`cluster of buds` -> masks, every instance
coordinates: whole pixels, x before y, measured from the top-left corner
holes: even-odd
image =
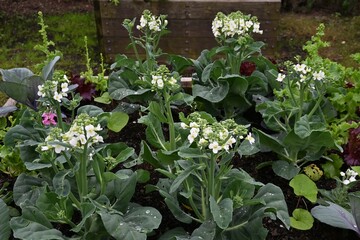
[[[313,69],[305,64],[297,64],[290,67],[290,71],[289,74],[293,74],[294,75],[294,79],[299,79],[299,82],[304,83],[302,82],[307,82],[308,80],[323,81],[321,80],[325,79],[325,73],[321,70],[317,71],[313,71]],[[283,82],[286,77],[286,75],[282,73],[279,73],[276,79],[279,82]]]
[[[264,32],[260,28],[260,24],[255,16],[247,15],[244,14],[239,11],[235,12],[231,12],[228,16],[221,12],[218,13],[212,23],[212,29],[213,33],[216,38],[236,38],[241,39],[239,38],[249,37],[253,33],[257,33],[261,34]]]
[[[142,15],[140,19],[140,24],[136,26],[137,29],[143,31],[149,30],[152,32],[159,32],[165,29],[168,23],[168,22],[165,15],[161,15],[157,17],[152,14],[149,10],[144,10]]]
[[[210,122],[206,119],[202,118],[200,113],[194,112],[189,115],[185,122],[180,123],[183,129],[190,129],[190,133],[187,137],[190,143],[196,142],[198,146],[202,149],[208,148],[215,154],[219,153],[220,151],[224,150],[228,152],[239,140],[244,139],[244,136],[248,133],[247,126],[239,125],[232,119],[228,119],[220,122],[214,121]],[[250,133],[245,137],[252,145],[255,140]]]
[[[38,96],[42,97],[43,98],[53,99],[60,103],[61,103],[63,97],[67,97],[68,96],[69,88],[69,81],[66,75],[64,75],[63,78],[55,80],[49,81],[45,81],[45,83],[41,85],[38,86]]]
[[[169,89],[171,90],[176,89],[180,86],[179,85],[176,78],[171,74],[168,68],[164,65],[160,65],[157,71],[151,73],[151,80],[152,90],[161,90],[165,88]]]
[[[345,185],[347,185],[351,183],[352,182],[358,181],[356,179],[356,178],[358,175],[359,174],[355,171],[351,169],[347,169],[345,173],[344,172],[340,172],[340,174],[342,177],[342,183]]]
[[[77,117],[68,131],[64,133],[58,128],[52,128],[50,133],[45,140],[45,144],[41,146],[41,151],[47,151],[53,148],[56,153],[60,153],[67,150],[71,147],[72,148],[78,148],[82,149],[85,145],[89,147],[96,143],[103,142],[103,138],[97,133],[103,129],[101,127],[98,123],[96,126],[96,118],[90,116],[84,113],[81,114],[77,116]]]

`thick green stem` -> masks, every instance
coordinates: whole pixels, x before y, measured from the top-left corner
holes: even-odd
[[[322,95],[319,94],[319,97],[316,103],[311,111],[308,115],[309,120],[315,112],[319,107],[322,100]]]
[[[170,100],[169,102],[170,95],[166,92],[164,92],[165,99],[166,113],[168,123],[169,131],[170,151],[171,150],[175,150],[176,148],[175,128],[174,122],[171,109]]]
[[[62,117],[61,108],[60,109],[60,105],[57,101],[56,106],[57,122],[59,128],[64,132]]]
[[[84,147],[83,153],[81,154],[80,161],[79,174],[80,186],[79,193],[80,197],[80,201],[83,202],[84,199],[87,194],[88,189],[87,176],[87,144],[85,144]]]

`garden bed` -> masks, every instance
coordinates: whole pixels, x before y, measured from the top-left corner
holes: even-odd
[[[3,121],[2,153],[9,168],[2,168],[0,175],[0,216],[0,237],[10,235],[20,239],[48,237],[59,239],[69,239],[75,235],[90,239],[175,239],[170,237],[205,239],[291,239],[356,239],[359,227],[345,223],[358,221],[357,210],[360,187],[358,177],[347,171],[351,167],[358,172],[359,117],[358,82],[358,71],[320,57],[317,50],[325,44],[321,38],[324,30],[320,24],[315,37],[304,46],[308,54],[293,64],[272,61],[262,55],[263,43],[256,41],[249,35],[242,36],[242,32],[260,33],[256,19],[238,12],[229,15],[219,14],[214,21],[213,32],[219,45],[214,51],[204,51],[196,61],[177,55],[157,62],[159,55],[155,42],[167,25],[164,15],[157,19],[151,12],[144,11],[143,19],[136,28],[145,35],[132,42],[143,50],[147,60],[124,55],[118,56],[108,72],[101,63],[96,77],[91,69],[87,50],[87,71],[81,76],[61,72],[55,67],[60,58],[44,35],[42,48],[47,57],[40,70],[18,69],[2,70],[1,90],[25,106]],[[242,31],[229,34],[225,28],[227,21],[241,19],[248,24]],[[191,88],[182,89],[179,74],[193,78]],[[132,41],[131,29],[135,27],[130,20],[125,23]],[[342,228],[332,227],[317,220],[327,221]],[[152,32],[154,24],[158,25],[159,31]],[[47,32],[42,24],[42,32]],[[342,154],[340,146],[346,150]]]

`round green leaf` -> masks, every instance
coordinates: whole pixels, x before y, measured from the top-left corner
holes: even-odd
[[[303,174],[298,174],[300,175],[296,175],[290,182],[289,185],[294,189],[294,193],[298,196],[303,196],[309,200],[310,201],[314,203],[316,202],[317,198],[318,189],[315,183],[307,176]]]
[[[300,209],[298,208],[293,211],[293,215],[294,216],[290,217],[290,223],[291,227],[292,227],[299,230],[308,230],[312,228],[314,220],[310,212],[304,209]]]

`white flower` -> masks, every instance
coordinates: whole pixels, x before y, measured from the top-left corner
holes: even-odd
[[[59,102],[61,102],[61,100],[63,96],[64,95],[60,94],[59,93],[55,91],[54,94],[53,99]]]
[[[69,142],[68,142],[71,146],[76,147],[77,147],[78,143],[78,138],[77,137],[74,137],[70,138]]]
[[[304,82],[306,79],[306,75],[302,74],[300,74],[300,82]]]
[[[281,82],[285,79],[286,75],[284,74],[279,73],[276,79],[276,81]]]
[[[212,129],[209,127],[205,128],[203,131],[203,135],[205,139],[208,139],[210,134],[213,133]]]
[[[68,87],[68,83],[64,82],[65,83],[61,83],[61,90],[64,94],[65,93],[69,91]]]
[[[216,154],[223,148],[217,143],[219,142],[215,141],[209,144],[209,149],[210,149],[212,150],[214,154]]]
[[[49,146],[45,145],[47,146],[41,146],[41,151],[48,151],[50,149]]]
[[[313,73],[313,75],[314,79],[320,81],[324,79],[325,77],[325,73],[324,72],[320,70],[321,71]]]
[[[186,126],[188,125],[182,122],[181,123],[180,125],[182,129],[187,129],[188,126]]]
[[[95,127],[94,126],[90,124],[90,125],[85,126],[86,133],[86,137],[89,138],[93,137],[94,136],[97,134],[95,130]]]
[[[196,139],[192,136],[194,135],[189,134],[188,137],[187,137],[191,145],[191,143]]]
[[[41,97],[45,97],[46,95],[44,91],[43,92],[44,88],[44,85],[39,85],[38,87],[38,91],[37,95]]]
[[[197,137],[200,130],[198,129],[200,128],[191,128],[190,133],[190,134],[195,136],[196,137]]]
[[[250,133],[246,136],[246,138],[245,139],[249,141],[250,145],[251,144],[255,143],[255,138],[251,136],[253,135]]]
[[[345,175],[345,173],[344,172],[340,172],[340,175],[344,177]]]
[[[147,22],[147,21],[144,16],[141,16],[140,21],[140,28],[144,28],[146,26]]]
[[[350,181],[346,179],[346,180],[343,181],[344,186],[345,185],[347,185],[351,182]]]
[[[100,142],[104,142],[103,139],[103,137],[99,135],[96,135],[93,139],[93,140],[95,143]]]
[[[157,86],[159,89],[163,89],[164,85],[164,83],[162,79],[158,79],[157,82]]]
[[[59,153],[58,154],[65,150],[66,148],[64,146],[58,144],[54,145],[54,147],[55,153]]]
[[[263,34],[263,30],[260,30],[260,23],[254,23],[253,28],[253,32],[256,33]]]
[[[175,85],[177,82],[177,80],[173,77],[171,77],[168,82],[172,85]]]
[[[227,129],[223,129],[223,130],[219,132],[219,137],[222,141],[223,140],[227,138],[229,134]]]

